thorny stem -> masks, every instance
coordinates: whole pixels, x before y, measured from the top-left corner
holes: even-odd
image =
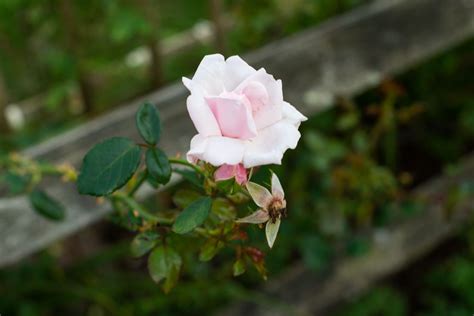
[[[51,175],[61,175],[64,173],[56,167],[57,166],[49,165],[45,165],[47,164],[41,165],[42,164],[38,165],[38,168],[42,174]]]
[[[114,200],[119,200],[123,202],[132,209],[137,212],[142,218],[151,222],[155,224],[169,225],[173,224],[173,219],[168,218],[156,215],[149,212],[133,198],[121,192],[117,192],[110,197],[113,203]]]
[[[144,182],[146,179],[148,175],[148,171],[146,170],[144,171],[143,171],[139,177],[136,182],[133,186],[128,194],[129,197],[132,197],[141,186]]]
[[[200,168],[193,164],[188,162],[188,161],[181,159],[173,158],[169,158],[169,162],[173,164],[177,164],[186,166],[191,168],[197,172],[198,173],[204,176],[205,175],[203,171]]]

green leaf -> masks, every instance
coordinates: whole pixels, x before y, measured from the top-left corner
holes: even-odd
[[[52,220],[63,220],[65,216],[65,209],[63,205],[48,195],[44,192],[39,190],[32,191],[29,196],[29,199],[32,206],[37,213]]]
[[[13,194],[18,194],[23,192],[27,190],[29,183],[30,183],[31,177],[27,175],[20,175],[16,173],[10,171],[6,171],[4,175],[0,179],[0,181],[5,182],[8,186],[9,191]]]
[[[168,274],[167,278],[166,278],[162,288],[165,293],[169,293],[171,290],[176,284],[178,280],[179,276],[180,268],[175,265],[173,265],[170,270]]]
[[[187,207],[199,198],[202,196],[198,192],[186,189],[182,189],[177,191],[174,195],[172,199],[174,204],[179,207],[183,209]]]
[[[210,209],[211,209],[212,199],[208,197],[204,197],[195,201],[182,211],[176,219],[172,229],[175,233],[182,234],[189,232],[200,225],[205,221],[208,216]]]
[[[242,275],[246,270],[245,260],[241,258],[236,261],[235,262],[233,265],[233,275],[236,276]]]
[[[161,128],[160,123],[160,119],[158,111],[155,106],[150,103],[144,103],[139,109],[136,115],[136,124],[139,132],[142,137],[147,144],[153,145],[157,144],[160,138]]]
[[[218,216],[221,220],[234,220],[236,217],[236,213],[237,211],[234,205],[228,200],[224,198],[217,198],[213,200],[212,207],[212,212]]]
[[[192,184],[199,188],[203,188],[203,181],[195,171],[193,171],[185,169],[176,169],[173,171],[181,175],[186,180]]]
[[[137,235],[133,240],[131,244],[131,253],[133,257],[140,257],[144,255],[154,248],[158,242],[159,235],[157,232],[151,231],[147,231]]]
[[[219,240],[209,239],[203,246],[200,251],[199,260],[206,262],[207,261],[211,260],[224,246],[224,242],[223,242]]]
[[[84,158],[82,167],[79,175],[77,184],[80,194],[86,194],[96,196],[102,196],[107,195],[122,187],[133,175],[137,169],[140,163],[140,147],[131,140],[120,137],[114,137],[96,145],[88,152]]]
[[[233,192],[234,184],[236,183],[235,178],[231,178],[229,179],[218,181],[216,183],[217,187],[220,191],[225,193],[228,194],[232,194]]]
[[[157,188],[160,186],[160,183],[148,173],[147,178],[148,179],[146,179],[149,184],[156,189]]]
[[[171,175],[171,167],[168,158],[164,152],[158,148],[150,148],[146,154],[146,163],[148,171],[151,177],[159,183],[164,184],[168,183],[170,179]]]
[[[155,282],[158,283],[165,279],[166,279],[165,283],[163,287],[164,291],[167,292],[175,285],[178,278],[180,269],[182,264],[182,260],[179,254],[172,248],[163,246],[159,246],[154,249],[151,253],[148,259],[148,268],[150,275]]]

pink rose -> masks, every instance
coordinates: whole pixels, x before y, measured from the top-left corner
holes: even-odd
[[[280,164],[284,153],[289,148],[294,149],[301,135],[298,130],[299,124],[307,119],[291,105],[283,100],[282,85],[281,80],[276,80],[262,68],[257,71],[238,56],[233,56],[225,60],[223,56],[219,54],[205,56],[201,62],[192,80],[183,77],[183,83],[191,93],[187,100],[187,108],[191,118],[198,132],[191,141],[191,147],[186,156],[190,162],[202,160],[216,166],[241,164],[246,168],[269,164]]]
[[[214,177],[216,181],[220,181],[227,180],[233,178],[234,178],[237,183],[241,185],[247,182],[247,171],[243,165],[242,164],[234,165],[230,165],[224,164],[217,169],[214,174]]]

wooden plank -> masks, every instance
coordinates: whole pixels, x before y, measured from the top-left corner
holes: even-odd
[[[253,65],[262,66],[284,82],[284,97],[309,116],[329,106],[336,95],[351,95],[377,84],[385,75],[399,72],[430,56],[470,37],[474,31],[474,0],[398,0],[386,1],[381,0],[329,21],[319,27],[310,29],[262,48],[243,57]],[[128,105],[23,152],[33,157],[54,162],[69,161],[78,166],[86,151],[99,140],[113,136],[124,136],[138,139],[134,124],[134,113],[142,100],[150,100],[159,106],[164,121],[163,146],[168,153],[186,152],[190,138],[195,132],[185,109],[185,100],[187,93],[181,84],[177,83],[135,101]],[[93,199],[77,196],[74,186],[52,183],[47,186],[48,192],[64,201],[68,208],[68,218],[62,223],[50,223],[33,214],[25,198],[13,198],[0,200],[0,266],[14,262],[56,240],[74,232],[102,217],[109,209],[104,205],[95,207]],[[144,189],[143,196],[152,193]]]
[[[464,224],[468,222],[474,211],[474,197],[472,193],[461,199],[452,211],[452,216],[447,217],[446,206],[450,198],[449,194],[454,189],[467,184],[472,187],[474,183],[474,153],[460,165],[455,175],[441,176],[417,188],[414,192],[414,196],[426,203],[426,211],[401,223],[396,224],[391,227],[375,230],[372,235],[372,246],[368,254],[360,257],[343,258],[333,265],[330,272],[323,275],[318,275],[304,267],[302,263],[295,264],[279,279],[274,279],[263,291],[263,305],[258,305],[254,302],[236,304],[218,313],[227,316],[242,315],[278,316],[283,315],[329,315],[332,309],[367,289],[380,279],[398,271],[408,264],[428,253],[444,240],[451,236]]]

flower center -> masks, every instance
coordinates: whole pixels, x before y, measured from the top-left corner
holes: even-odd
[[[276,197],[274,197],[267,208],[271,223],[275,223],[277,221],[276,220],[287,216],[286,201],[283,199]]]

